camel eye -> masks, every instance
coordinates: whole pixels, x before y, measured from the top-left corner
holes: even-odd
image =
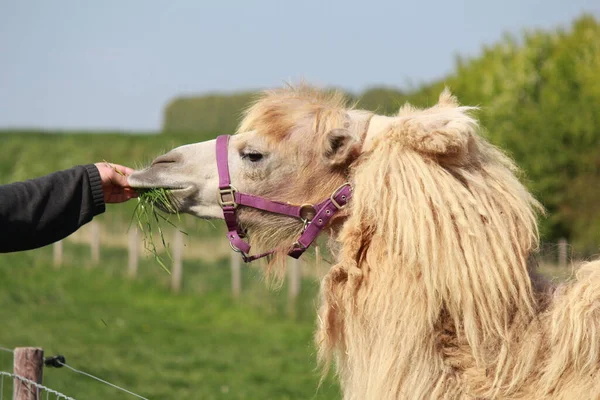
[[[263,158],[263,154],[255,152],[252,152],[241,155],[244,160],[245,159],[249,160],[251,162],[258,162],[262,160]]]

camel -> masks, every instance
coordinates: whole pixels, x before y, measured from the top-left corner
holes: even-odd
[[[238,129],[225,146],[231,184],[237,190],[284,204],[312,206],[329,198],[347,182],[353,195],[323,227],[331,242],[335,262],[321,282],[321,299],[315,336],[319,362],[325,372],[334,363],[344,399],[571,399],[600,398],[600,261],[582,263],[572,281],[555,285],[536,274],[534,257],[539,241],[537,220],[544,210],[519,180],[519,170],[505,154],[482,137],[471,107],[461,106],[448,89],[441,93],[438,104],[423,110],[405,104],[395,116],[383,116],[348,106],[342,94],[321,91],[305,85],[268,91],[249,107]],[[128,177],[133,187],[170,187],[178,210],[202,218],[224,218],[222,204],[230,204],[232,197],[220,192],[215,140],[179,147],[155,159],[151,166]],[[281,274],[280,262],[297,245],[298,235],[316,222],[308,216],[294,217],[238,205],[235,216],[241,237],[260,251],[274,248],[266,274]]]

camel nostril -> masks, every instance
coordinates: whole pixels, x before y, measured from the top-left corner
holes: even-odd
[[[154,159],[151,165],[151,166],[155,166],[159,164],[169,164],[176,163],[180,161],[181,157],[178,153],[167,153]]]

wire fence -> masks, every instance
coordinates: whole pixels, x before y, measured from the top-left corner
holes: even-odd
[[[5,387],[8,388],[8,385],[13,384],[13,400],[18,400],[23,398],[39,400],[75,400],[74,398],[50,388],[27,377],[12,372],[4,371],[0,371],[0,400],[4,400]],[[73,367],[67,364],[63,356],[42,358],[39,366],[40,370],[44,366],[49,367],[53,366],[57,368],[64,367],[77,374],[82,375],[134,397],[144,400],[149,400],[149,399],[117,385],[108,381]],[[0,350],[15,355],[15,350],[0,346]],[[22,395],[21,390],[27,390],[30,397],[18,397]],[[35,359],[29,359],[26,361],[35,363]],[[5,378],[8,378],[8,383],[5,383]],[[17,381],[22,384],[15,384]]]
[[[88,268],[97,267],[107,268],[116,258],[110,254],[119,251],[118,272],[129,279],[141,279],[149,273],[138,267],[143,256],[148,259],[149,254],[143,245],[144,239],[135,226],[128,230],[117,223],[101,222],[94,220],[66,239],[53,244],[52,255],[54,267],[58,269],[62,266],[71,264],[82,265]],[[197,237],[182,235],[179,230],[168,228],[164,230],[167,247],[171,248],[170,260],[165,259],[165,264],[171,271],[171,276],[152,277],[166,283],[173,292],[178,293],[186,289],[191,275],[201,273],[195,266],[199,263],[210,264],[221,263],[229,258],[229,286],[232,297],[239,298],[246,289],[242,270],[247,268],[240,263],[240,254],[231,251],[227,241],[221,235]],[[287,259],[285,279],[290,302],[294,303],[300,292],[303,280],[318,282],[325,276],[331,263],[331,256],[325,245],[321,249],[318,245],[313,247],[314,253],[304,256],[302,260]],[[542,271],[563,276],[580,260],[586,258],[581,254],[576,254],[566,239],[561,239],[556,242],[543,242],[538,251],[532,254],[532,261],[542,267]],[[262,265],[259,261],[250,268]]]
[[[52,256],[54,268],[59,269],[73,264],[82,265],[86,268],[110,268],[109,264],[118,259],[111,255],[119,252],[118,273],[127,278],[134,280],[149,277],[148,272],[139,267],[140,262],[152,262],[159,266],[143,244],[144,239],[136,227],[132,227],[126,234],[113,232],[118,228],[93,221],[69,237],[52,245]],[[232,251],[226,239],[221,236],[200,239],[183,235],[180,230],[167,228],[164,232],[169,254],[159,246],[163,253],[165,265],[170,271],[170,276],[160,269],[161,276],[157,278],[162,282],[168,279],[168,285],[171,291],[178,293],[184,290],[184,277],[189,273],[195,274],[198,270],[195,265],[200,262],[206,264],[229,263],[229,286],[232,297],[238,298],[245,289],[243,285],[243,269],[265,266],[263,260],[250,264],[242,264],[240,254]],[[327,271],[327,252],[316,248],[320,247],[316,244],[302,260],[291,259],[286,260],[288,297],[295,301],[300,292],[302,280],[319,281]]]
[[[46,400],[55,399],[75,400],[75,399],[31,380],[13,373],[2,371],[0,371],[0,400],[3,400],[4,386],[4,377],[12,378],[11,381],[17,380],[23,383],[27,384],[27,389],[20,389],[26,385],[17,385],[14,390],[13,399],[19,399],[20,390],[36,391],[35,398],[40,399],[40,400],[44,399],[44,394]],[[54,397],[50,397],[51,394]]]
[[[130,395],[144,400],[149,400],[142,396],[112,383],[90,374],[80,370],[76,369],[71,366],[59,361],[58,362],[61,366],[65,367],[78,374],[86,376],[104,384],[124,392]]]

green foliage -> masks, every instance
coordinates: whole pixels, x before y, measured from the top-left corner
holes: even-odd
[[[250,104],[256,93],[247,92],[243,93],[227,95],[215,94],[197,97],[178,98],[169,103],[166,108],[163,129],[164,132],[175,133],[188,133],[192,132],[196,133],[233,134],[235,131],[243,111]]]
[[[65,242],[65,255],[71,262],[56,271],[47,262],[52,259],[51,248],[19,253],[0,255],[0,321],[0,346],[11,348],[18,346],[38,346],[44,348],[46,356],[63,354],[71,365],[151,399],[332,399],[340,397],[338,386],[331,377],[318,389],[319,374],[315,369],[316,362],[312,334],[315,322],[314,301],[318,288],[315,282],[305,280],[295,319],[287,316],[287,291],[274,292],[267,289],[255,269],[243,268],[243,293],[237,302],[230,297],[230,271],[226,259],[210,266],[197,260],[185,261],[182,293],[176,295],[167,291],[168,277],[150,260],[141,261],[138,279],[132,281],[124,278],[123,261],[128,259],[125,250],[102,250],[102,266],[94,269],[81,268],[88,262],[89,249]],[[77,399],[128,399],[132,397],[66,369],[46,369],[43,384]],[[10,354],[0,352],[0,370],[12,371],[12,361]],[[4,379],[4,398],[9,398],[10,382]]]
[[[357,104],[357,108],[370,110],[379,114],[390,115],[395,114],[398,110],[407,100],[406,94],[399,90],[393,88],[383,87],[377,87],[375,88],[371,88],[362,93]]]
[[[499,43],[484,50],[483,55],[473,60],[458,60],[456,73],[445,81],[464,103],[482,105],[481,119],[494,143],[508,150],[525,172],[527,184],[548,210],[549,218],[543,221],[543,232],[548,239],[554,240],[560,237],[567,237],[579,251],[596,252],[600,243],[600,192],[598,183],[600,179],[600,25],[592,16],[584,16],[574,22],[570,30],[551,32],[536,31],[526,33],[521,41],[507,36]]]
[[[548,217],[542,220],[542,231],[545,240],[554,241],[565,236],[580,253],[597,253],[600,243],[600,23],[592,16],[584,15],[573,22],[572,26],[566,30],[525,32],[521,38],[506,36],[497,44],[484,47],[482,54],[472,59],[457,58],[455,71],[445,79],[408,91],[382,87],[372,88],[357,96],[357,106],[383,114],[394,114],[404,102],[423,107],[434,105],[444,86],[449,86],[463,104],[481,106],[479,116],[491,141],[509,152],[523,170],[525,182],[548,210]],[[228,106],[226,98],[212,96],[186,99],[181,103],[174,102],[167,111],[184,126],[196,126],[199,131],[232,132],[244,102],[251,98],[250,93],[229,98],[233,106]],[[167,127],[175,126],[176,122],[171,118]],[[177,107],[182,109],[175,117]]]
[[[215,138],[209,134],[195,135],[123,134],[115,133],[92,133],[86,132],[52,133],[17,131],[1,131],[0,136],[0,146],[2,157],[0,157],[0,184],[27,179],[44,175],[57,170],[67,169],[75,165],[106,161],[130,166],[134,164],[140,166],[147,164],[155,157],[175,147],[182,145]]]

